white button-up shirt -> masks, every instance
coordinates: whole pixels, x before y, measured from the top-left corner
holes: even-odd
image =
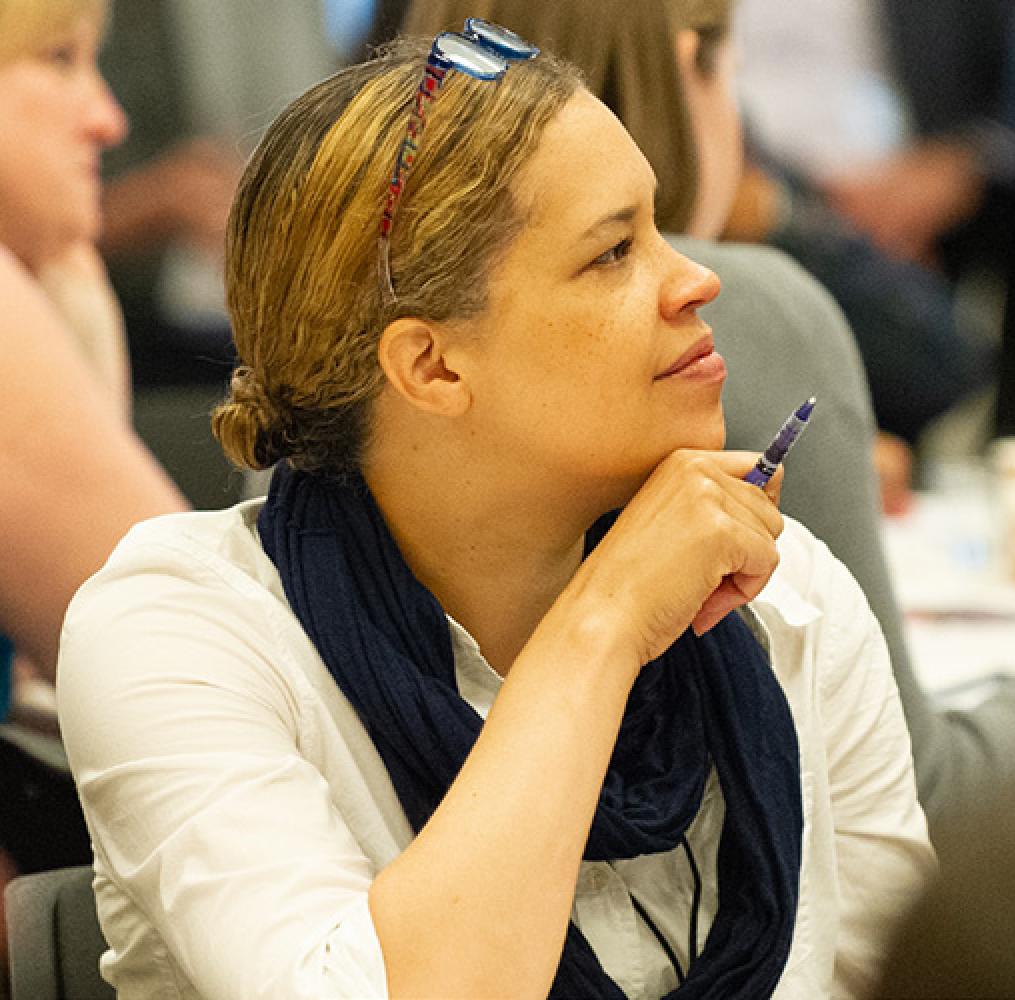
[[[260,546],[255,526],[260,500],[225,511],[164,516],[134,528],[101,571],[79,591],[67,614],[58,678],[61,726],[94,844],[98,911],[108,943],[101,970],[124,1000],[255,1000],[259,998],[385,998],[384,960],[366,901],[371,880],[411,841],[411,830],[374,746],[287,604],[276,570]],[[775,995],[782,1000],[859,996],[875,974],[891,923],[935,865],[914,785],[909,743],[883,640],[857,586],[839,563],[800,526],[789,520],[779,542],[782,564],[751,608],[793,712],[799,736],[805,821],[799,908],[790,958]],[[686,968],[693,882],[686,854],[678,851],[582,867],[572,915],[609,973],[631,998],[655,998],[676,987],[675,973],[664,951],[631,902],[636,899]],[[698,947],[703,945],[717,907],[716,856],[723,815],[722,794],[713,776],[687,837],[705,884],[698,917]],[[469,634],[451,622],[457,676],[462,695],[484,716],[501,684]]]

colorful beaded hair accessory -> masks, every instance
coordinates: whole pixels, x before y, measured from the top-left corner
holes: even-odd
[[[390,267],[390,240],[395,214],[409,173],[414,163],[430,106],[436,100],[449,70],[454,69],[481,80],[498,80],[505,74],[512,62],[532,59],[540,50],[509,30],[477,18],[469,18],[461,33],[447,32],[437,35],[432,45],[410,114],[406,135],[399,148],[380,223],[379,254],[382,291],[389,302],[396,299]]]

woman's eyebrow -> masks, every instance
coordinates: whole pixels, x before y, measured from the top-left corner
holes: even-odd
[[[631,205],[618,210],[597,220],[580,235],[579,240],[585,241],[595,236],[603,229],[620,224],[630,223],[635,217],[639,210],[639,206]]]
[[[641,206],[636,202],[602,217],[591,225],[580,235],[579,240],[583,242],[595,236],[603,229],[620,224],[629,224],[637,215]],[[658,181],[653,186],[652,197],[653,215],[658,191]]]

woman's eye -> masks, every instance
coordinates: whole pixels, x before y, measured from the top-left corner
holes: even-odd
[[[43,54],[43,58],[48,62],[62,68],[70,68],[75,64],[77,56],[76,47],[72,44],[67,44],[54,46],[46,50]]]
[[[621,262],[629,253],[633,242],[631,238],[626,238],[615,245],[597,257],[591,262],[593,267],[609,266]]]

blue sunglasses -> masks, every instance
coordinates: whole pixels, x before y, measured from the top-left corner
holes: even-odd
[[[479,80],[490,81],[502,78],[513,62],[528,60],[538,55],[539,49],[508,29],[478,18],[468,18],[462,32],[443,32],[434,39],[410,115],[405,138],[399,148],[380,224],[379,265],[383,292],[390,303],[396,300],[390,268],[390,239],[395,213],[409,172],[413,166],[429,108],[436,99],[449,71],[456,70]]]

